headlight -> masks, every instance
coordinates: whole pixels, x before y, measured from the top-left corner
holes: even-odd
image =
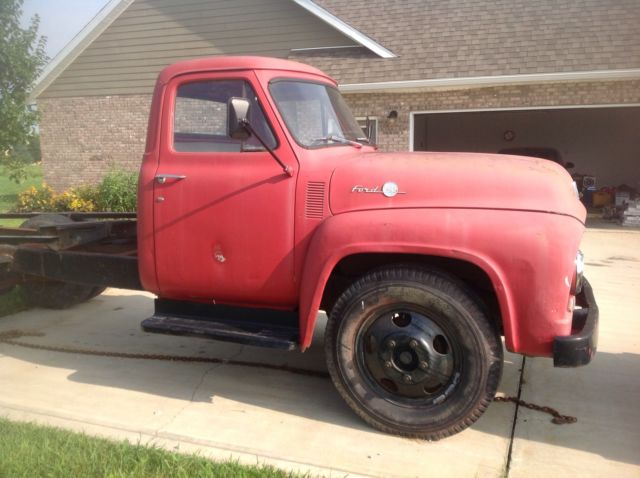
[[[572,181],[572,189],[574,193],[576,198],[579,199],[580,199],[580,194],[575,181]]]
[[[575,270],[571,288],[571,295],[578,295],[581,291],[583,278],[584,268],[584,255],[582,251],[578,250],[574,261],[575,265]]]

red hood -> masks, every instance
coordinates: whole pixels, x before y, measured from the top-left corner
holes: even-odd
[[[572,216],[584,223],[586,211],[577,198],[571,178],[565,169],[551,161],[534,158],[504,155],[476,153],[378,153],[362,153],[335,169],[331,180],[330,205],[333,214],[356,210],[387,208],[466,208],[522,210],[548,212]],[[398,194],[389,198],[382,193],[383,184],[391,182],[397,184]]]

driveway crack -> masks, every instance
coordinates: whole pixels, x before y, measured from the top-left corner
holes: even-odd
[[[214,369],[222,367],[228,362],[234,360],[242,354],[245,346],[241,345],[237,353],[227,359],[223,359],[221,363],[217,363],[212,365],[202,372],[198,383],[193,390],[189,401],[174,414],[165,424],[158,428],[154,434],[154,438],[161,432],[166,429],[176,420],[178,416],[182,414],[187,407],[193,403],[208,374]]]
[[[508,478],[510,471],[512,456],[513,447],[518,416],[520,405],[516,401],[514,412],[511,433],[509,443],[507,459],[504,476]],[[526,361],[526,357],[524,355],[522,358],[519,381],[518,385],[517,398],[518,401],[521,399],[522,389],[524,382],[524,374]]]

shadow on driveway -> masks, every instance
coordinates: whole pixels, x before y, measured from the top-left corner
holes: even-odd
[[[344,402],[328,377],[307,376],[269,368],[238,366],[227,363],[215,364],[143,359],[127,359],[36,350],[0,343],[1,354],[27,362],[49,367],[70,370],[67,379],[74,382],[135,391],[151,395],[193,402],[210,403],[220,398],[310,419],[371,432],[371,428],[359,419]],[[322,336],[325,322],[320,316],[312,347],[303,353],[253,347],[204,339],[144,333],[138,323],[152,313],[153,303],[149,296],[141,294],[122,295],[105,295],[66,311],[56,311],[37,309],[0,320],[0,330],[18,329],[45,333],[44,337],[25,337],[20,340],[28,343],[112,352],[202,357],[275,365],[326,373]],[[473,426],[478,430],[508,439],[511,428],[510,422],[482,419]],[[504,376],[509,377],[506,394],[513,394],[519,377],[520,357],[509,355],[505,362]],[[513,417],[513,405],[496,404],[503,416]]]

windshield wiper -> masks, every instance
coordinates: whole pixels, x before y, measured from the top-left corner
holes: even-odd
[[[340,136],[332,135],[312,140],[312,144],[319,142],[325,142],[323,143],[331,142],[335,142],[344,144],[348,144],[357,148],[362,148],[362,144],[360,142],[354,141]],[[357,138],[359,139],[366,140],[366,138]]]

